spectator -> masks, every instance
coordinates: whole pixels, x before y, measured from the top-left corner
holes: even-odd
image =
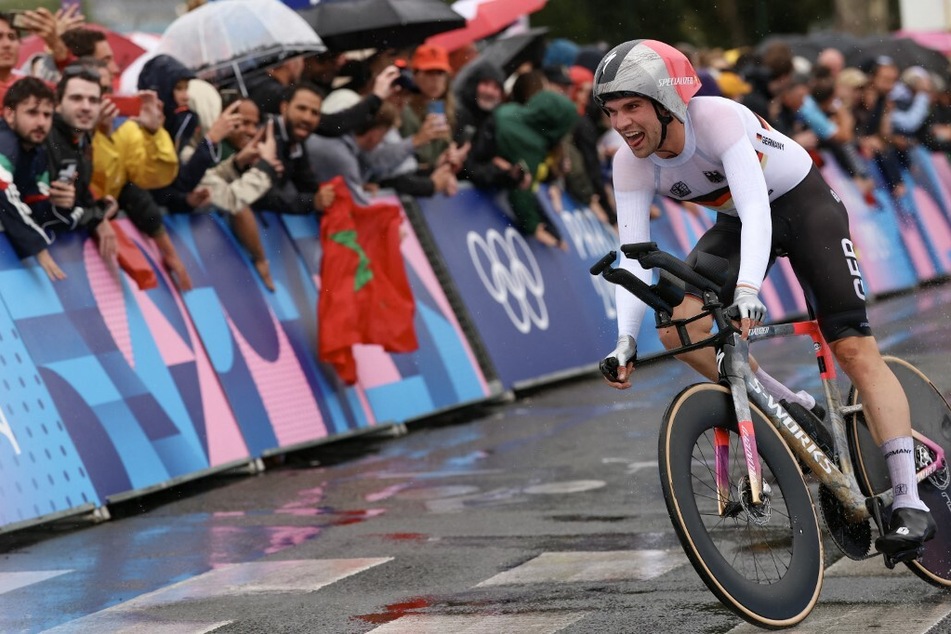
[[[379,109],[374,119],[354,132],[340,137],[333,138],[310,135],[305,144],[309,160],[319,182],[327,182],[337,176],[342,176],[356,204],[363,206],[371,205],[369,182],[364,155],[379,146],[388,131],[393,128],[398,118],[398,113],[392,104],[386,103]]]
[[[254,266],[266,287],[271,291],[275,290],[268,259],[265,254],[256,219],[250,206],[261,198],[278,179],[283,167],[278,160],[273,119],[262,127],[260,113],[256,104],[251,99],[238,99],[233,102],[235,112],[239,118],[239,124],[230,130],[221,142],[221,162],[204,173],[200,183],[209,193],[209,202],[217,209],[225,213],[235,236],[248,252]],[[183,159],[187,161],[195,151],[193,146],[187,146],[182,153]],[[226,113],[232,104],[227,104]]]
[[[302,83],[291,89],[280,106],[280,115],[274,118],[274,126],[277,149],[277,157],[283,166],[283,171],[268,192],[252,205],[257,210],[296,214],[321,214],[333,201],[334,192],[332,186],[320,186],[309,163],[304,143],[317,127],[321,117],[320,111],[323,95],[316,86]]]
[[[458,183],[454,167],[446,162],[431,171],[421,170],[416,155],[416,149],[425,146],[435,139],[444,137],[446,132],[441,120],[434,117],[427,117],[417,132],[405,139],[399,132],[399,116],[396,125],[384,135],[383,141],[373,150],[364,154],[368,180],[383,187],[391,188],[402,194],[420,197],[429,197],[438,193],[453,195],[457,192]],[[412,79],[401,75],[402,87],[389,95],[387,101],[395,106],[397,114],[405,111],[409,97],[418,89]]]
[[[897,66],[890,57],[882,56],[871,63],[868,82],[864,88],[853,112],[856,121],[857,141],[863,156],[872,160],[884,179],[887,188],[895,197],[901,197],[905,191],[901,172],[903,160],[893,143],[893,131],[891,117],[894,104],[889,95],[897,83],[899,73]]]
[[[61,39],[69,51],[75,58],[90,57],[100,60],[106,63],[107,68],[114,78],[122,72],[116,61],[114,53],[104,32],[89,28],[80,27],[66,30],[62,34]]]
[[[504,100],[504,75],[502,69],[489,60],[476,60],[462,70],[456,78],[454,89],[457,101],[457,115],[454,137],[459,144],[470,143],[470,149],[459,176],[469,180],[477,187],[488,189],[516,187],[524,179],[521,169],[498,156],[495,141],[494,123],[492,113]]]
[[[744,78],[754,89],[740,101],[770,123],[774,123],[780,106],[776,98],[783,93],[793,74],[794,69],[792,52],[788,45],[781,42],[774,42],[768,46],[762,55],[754,65],[743,70]]]
[[[99,73],[95,69],[79,64],[73,64],[65,69],[55,90],[56,105],[51,129],[45,144],[49,159],[50,174],[69,173],[68,164],[75,165],[75,213],[81,213],[78,223],[93,231],[99,243],[100,254],[109,261],[116,256],[117,246],[115,233],[108,221],[118,210],[118,203],[114,197],[108,196],[99,201],[94,200],[90,185],[93,168],[92,157],[92,135],[99,117],[102,101],[102,92]]]
[[[112,77],[105,63],[99,61],[100,81],[105,95],[96,132],[93,137],[93,164],[92,189],[97,197],[113,196],[139,231],[153,239],[162,257],[163,263],[180,289],[186,291],[192,289],[191,279],[164,226],[160,210],[146,190],[166,186],[175,180],[179,165],[172,138],[164,128],[164,113],[154,91],[139,91],[136,95],[141,103],[139,114],[124,121],[116,127],[115,123],[119,115],[117,107],[108,97],[112,90]]]
[[[81,56],[71,52],[62,37],[65,32],[78,27],[84,22],[84,18],[79,12],[78,3],[53,13],[44,7],[28,10],[21,13],[25,31],[32,33],[44,42],[46,50],[30,57],[24,64],[27,74],[33,75],[55,84],[60,78],[60,71],[67,65]]]
[[[717,84],[722,96],[733,100],[740,101],[753,90],[751,85],[747,82],[737,73],[730,70],[719,71],[716,80]]]
[[[103,219],[75,207],[76,191],[73,181],[75,174],[64,173],[63,177],[50,182],[48,157],[44,145],[52,125],[55,97],[51,88],[38,78],[25,77],[13,83],[5,94],[3,102],[3,120],[0,124],[0,161],[3,167],[0,188],[0,219],[11,245],[19,258],[24,259],[33,256],[51,281],[66,279],[65,274],[53,259],[47,247],[55,240],[56,233],[75,229],[83,224],[94,227]]]
[[[831,78],[816,81],[812,94],[812,100],[828,120],[830,124],[826,134],[818,133],[819,141],[819,149],[829,152],[842,169],[853,178],[858,188],[867,198],[871,197],[874,184],[869,175],[867,167],[859,152],[855,137],[855,120],[850,106],[837,96],[838,88]],[[840,72],[839,78],[848,78],[848,74]]]
[[[571,78],[568,74],[567,67],[563,66],[547,66],[542,69],[542,73],[546,81],[546,87],[551,90],[570,98],[573,87],[573,82]]]
[[[300,82],[304,69],[304,59],[299,55],[286,60],[282,63],[263,74],[248,80],[247,85],[248,96],[257,104],[261,112],[267,114],[279,114],[281,104],[288,89]]]
[[[568,98],[544,89],[531,97],[525,105],[510,103],[500,106],[494,113],[498,148],[501,156],[513,164],[520,164],[532,180],[531,187],[511,189],[508,197],[519,229],[527,235],[533,236],[543,244],[566,249],[567,245],[552,224],[544,220],[542,211],[536,199],[534,190],[539,180],[539,170],[552,150],[556,148],[575,123],[578,116],[574,105]]]
[[[13,20],[10,13],[0,13],[0,100],[9,88],[20,76],[15,68],[19,58],[20,48],[19,32],[13,26]]]
[[[834,81],[840,73],[845,67],[845,58],[842,52],[834,47],[821,50],[816,59],[816,66],[822,68]]]
[[[556,38],[549,43],[545,50],[542,62],[542,67],[561,66],[567,67],[575,64],[581,48],[574,42],[568,39],[562,38]]]
[[[210,88],[210,98],[214,104],[203,109],[213,112],[209,117],[213,119],[207,132],[202,129],[199,116],[190,108],[189,90],[191,86],[197,87],[204,84],[195,82],[192,71],[170,56],[160,54],[146,62],[139,76],[139,87],[155,86],[160,100],[164,106],[165,118],[164,127],[173,138],[179,158],[179,168],[176,178],[169,186],[154,189],[151,193],[156,202],[172,212],[189,212],[210,205],[210,191],[200,183],[206,171],[217,164],[221,157],[220,143],[229,132],[239,125],[238,102],[234,103],[222,113],[220,96],[214,88]],[[186,156],[183,151],[187,148],[191,149]]]
[[[456,174],[461,168],[470,146],[457,146],[452,140],[452,130],[455,123],[455,98],[449,90],[449,74],[451,70],[446,50],[441,46],[421,45],[415,51],[410,65],[415,83],[419,90],[418,94],[409,95],[408,102],[401,113],[400,133],[404,138],[412,136],[418,132],[427,118],[437,123],[442,131],[439,137],[415,149],[420,170],[428,173],[445,163],[449,163]],[[434,106],[442,112],[432,111]]]
[[[333,88],[334,80],[347,62],[346,56],[342,53],[328,50],[322,53],[306,56],[304,60],[304,66],[300,79],[315,85],[328,95]]]
[[[922,131],[929,116],[934,99],[934,87],[930,73],[920,66],[911,66],[903,71],[900,76],[900,80],[889,93],[889,97],[895,105],[891,118],[893,129],[895,133],[909,139],[917,137]]]

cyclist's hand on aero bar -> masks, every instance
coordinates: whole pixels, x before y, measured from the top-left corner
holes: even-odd
[[[733,305],[738,309],[741,321],[741,335],[743,339],[747,339],[750,328],[764,321],[766,313],[766,307],[759,298],[757,289],[747,286],[737,286],[734,295],[734,301]]]
[[[618,339],[616,348],[600,362],[600,370],[610,385],[618,389],[625,389],[631,387],[629,378],[633,370],[633,361],[636,357],[636,342],[631,335],[622,335]]]

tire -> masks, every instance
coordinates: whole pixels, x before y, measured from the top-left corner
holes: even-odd
[[[800,467],[779,433],[757,408],[750,406],[764,481],[770,488],[771,511],[764,526],[754,525],[745,509],[732,518],[719,516],[713,461],[713,430],[717,426],[730,430],[729,468],[732,499],[737,497],[740,481],[747,472],[730,391],[722,385],[707,383],[688,387],[673,400],[665,415],[659,442],[660,477],[668,512],[686,554],[699,576],[720,601],[742,618],[760,627],[779,628],[795,625],[811,612],[820,594],[824,571],[823,546],[816,513]]]
[[[938,587],[951,587],[951,490],[949,472],[946,468],[919,484],[919,495],[930,509],[938,527],[936,536],[925,544],[924,554],[920,560],[905,563],[919,577]],[[940,446],[945,451],[946,459],[951,459],[951,409],[941,394],[928,378],[910,363],[895,357],[885,356],[885,361],[895,374],[903,388],[909,402],[913,428]],[[880,449],[873,440],[862,412],[848,417],[847,424],[850,450],[860,488],[867,495],[877,494],[891,487],[888,470]],[[861,403],[861,396],[853,385],[849,393],[849,404]],[[916,441],[916,458],[926,449]]]

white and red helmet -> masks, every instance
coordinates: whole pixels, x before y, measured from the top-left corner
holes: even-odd
[[[598,104],[603,106],[605,102],[615,98],[638,95],[652,99],[665,108],[682,123],[685,119],[688,101],[700,90],[701,82],[693,67],[685,55],[672,46],[655,40],[641,39],[626,42],[617,46],[607,53],[598,66],[594,77],[593,95]]]

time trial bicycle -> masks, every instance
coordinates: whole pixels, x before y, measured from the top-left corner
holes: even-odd
[[[612,250],[590,270],[636,295],[655,311],[657,328],[675,328],[682,345],[635,361],[636,365],[706,347],[715,346],[720,380],[688,386],[673,399],[665,413],[659,437],[660,478],[668,512],[685,553],[702,580],[724,605],[752,624],[773,629],[793,626],[808,616],[819,598],[826,563],[816,507],[833,542],[852,560],[876,556],[872,543],[873,528],[882,535],[887,529],[893,495],[885,462],[864,421],[861,394],[852,386],[843,402],[831,351],[814,320],[753,327],[745,341],[733,324],[738,315],[722,304],[717,294],[726,273],[726,261],[703,253],[694,268],[651,243],[622,244],[621,251],[647,269],[660,269],[658,283],[648,285],[626,270],[611,267],[618,254]],[[951,478],[944,453],[951,450],[951,408],[929,379],[911,364],[895,357],[884,357],[905,390],[910,405],[920,497],[930,508],[939,530],[922,550],[897,556],[919,577],[938,587],[951,587]],[[831,430],[803,407],[776,400],[758,381],[749,367],[749,342],[793,335],[809,336],[812,340]],[[688,320],[673,320],[673,308],[683,300],[686,282],[702,293],[702,312]],[[688,323],[711,316],[715,331],[701,341],[689,341]],[[805,476],[810,472],[819,483],[815,503]],[[897,559],[884,554],[886,567],[893,568]]]

